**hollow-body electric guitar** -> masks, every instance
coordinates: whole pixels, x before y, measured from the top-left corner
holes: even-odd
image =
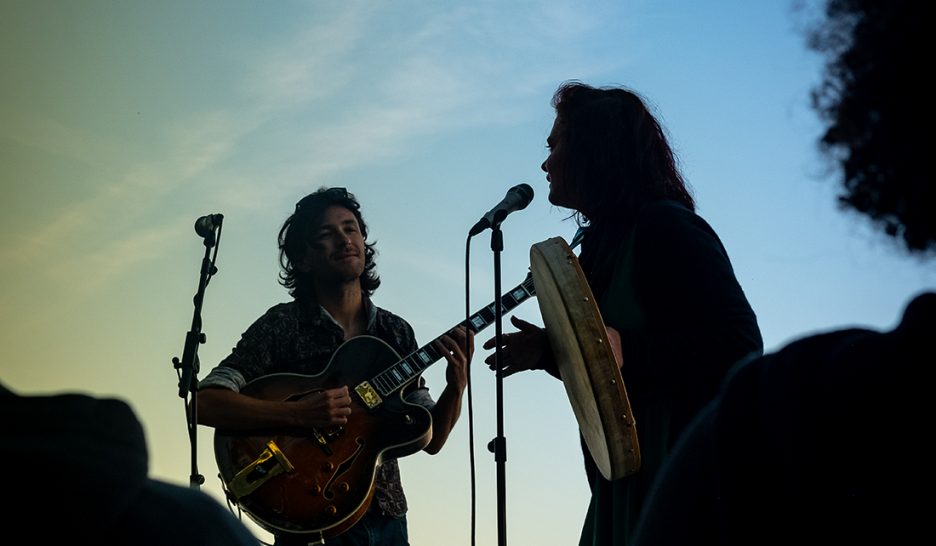
[[[431,439],[432,414],[421,406],[404,401],[404,392],[428,366],[443,358],[431,342],[402,359],[392,347],[376,337],[360,336],[346,341],[335,352],[324,370],[316,375],[279,373],[261,377],[249,383],[240,391],[244,394],[266,400],[297,400],[326,389],[348,385],[352,400],[352,412],[344,426],[311,430],[293,431],[215,432],[214,443],[215,455],[227,497],[263,528],[273,534],[292,533],[322,540],[343,533],[361,518],[371,502],[376,473],[382,461],[415,453],[424,448]],[[531,273],[522,283],[501,297],[501,313],[506,313],[536,294]],[[494,302],[459,324],[477,333],[494,322],[497,316]]]

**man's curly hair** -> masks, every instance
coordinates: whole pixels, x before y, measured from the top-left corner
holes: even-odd
[[[352,212],[358,223],[365,242],[365,264],[364,271],[360,278],[361,287],[365,295],[371,296],[381,283],[376,271],[375,243],[367,243],[367,227],[360,211],[360,205],[355,196],[343,188],[332,188],[322,187],[299,201],[293,214],[286,219],[278,235],[279,257],[281,268],[279,281],[297,301],[309,301],[314,299],[314,279],[311,273],[301,271],[296,268],[305,258],[311,229],[316,228],[320,222],[326,209],[332,206],[341,206]]]

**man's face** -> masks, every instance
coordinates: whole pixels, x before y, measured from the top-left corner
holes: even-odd
[[[310,230],[306,257],[301,269],[312,273],[316,281],[328,284],[344,283],[356,280],[363,274],[365,261],[365,248],[363,235],[355,215],[349,210],[341,206],[335,205],[326,209],[318,226]]]

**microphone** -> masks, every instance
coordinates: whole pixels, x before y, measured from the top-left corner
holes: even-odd
[[[504,199],[488,212],[473,226],[469,232],[469,236],[474,236],[486,229],[494,226],[500,223],[512,212],[526,208],[532,200],[534,193],[532,187],[526,183],[522,183],[509,189]]]
[[[221,226],[223,218],[223,214],[209,214],[201,217],[197,219],[194,225],[195,231],[201,237],[206,238],[213,237],[215,229]]]

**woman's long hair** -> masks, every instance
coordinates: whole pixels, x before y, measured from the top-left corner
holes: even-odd
[[[677,167],[676,159],[660,124],[637,94],[626,89],[614,87],[597,88],[575,81],[562,83],[553,96],[552,105],[555,109],[564,151],[563,162],[561,166],[563,179],[568,181],[580,207],[576,214],[579,224],[612,223],[632,221],[641,206],[651,201],[666,199],[677,201],[691,210],[695,210],[695,203]]]

